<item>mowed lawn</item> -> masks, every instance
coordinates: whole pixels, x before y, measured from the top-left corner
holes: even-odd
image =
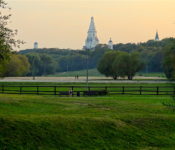
[[[36,150],[95,150],[108,150],[127,149],[132,150],[141,149],[145,150],[152,149],[175,149],[175,112],[162,105],[162,102],[171,101],[171,97],[165,96],[130,96],[124,95],[125,96],[88,97],[69,97],[47,96],[25,95],[6,95],[0,94],[0,149],[15,150]]]

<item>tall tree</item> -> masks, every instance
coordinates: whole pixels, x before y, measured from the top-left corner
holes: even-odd
[[[40,67],[40,71],[42,74],[43,75],[51,74],[55,73],[56,69],[56,65],[54,61],[50,56],[46,54],[42,54],[41,56],[40,54],[40,63],[41,61]]]
[[[171,43],[167,46],[166,46],[164,50],[165,54],[164,58],[164,62],[163,67],[164,65],[164,71],[166,75],[169,80],[175,80],[175,41]]]
[[[139,54],[135,52],[131,53],[123,52],[110,51],[112,52],[108,52],[104,55],[99,64],[98,67],[99,72],[106,75],[106,76],[110,76],[114,78],[115,79],[120,76],[120,77],[124,77],[127,76],[129,80],[132,80],[134,76],[136,73],[137,72],[142,69],[143,65],[143,64],[140,60]]]
[[[139,55],[140,54],[136,52],[132,52],[134,53],[128,54],[128,59],[125,59],[127,60],[122,63],[126,63],[127,68],[124,69],[126,69],[125,72],[126,70],[126,75],[130,81],[131,80],[132,80],[136,73],[142,69],[144,65],[141,61]]]
[[[108,77],[114,77],[112,78],[116,80],[118,76],[117,72],[116,72],[112,66],[114,61],[115,61],[116,58],[118,54],[118,52],[114,51],[110,51],[106,53],[105,54],[100,61],[97,68],[99,72],[103,74]]]
[[[121,77],[123,77],[127,76],[129,80],[132,80],[136,73],[137,72],[142,69],[143,65],[143,64],[140,60],[139,54],[135,52],[129,53],[123,52],[119,52],[118,57],[116,57],[115,61],[114,61],[112,66],[114,71]]]
[[[22,55],[13,54],[10,56],[10,60],[5,64],[5,71],[4,76],[24,76],[29,72],[30,66],[30,65],[26,56]]]
[[[30,65],[30,71],[28,75],[32,75],[34,79],[35,77],[35,76],[39,74],[40,62],[40,58],[38,54],[30,53],[32,54],[28,54],[26,55],[29,61]]]
[[[11,52],[13,48],[13,47],[18,46],[22,42],[20,41],[15,39],[15,35],[17,34],[17,30],[13,30],[8,28],[7,25],[8,27],[9,20],[11,16],[11,14],[7,14],[7,11],[11,9],[7,6],[7,4],[4,0],[0,0],[0,70],[1,68],[0,72],[1,76],[3,73],[1,72],[4,72],[4,68],[3,66],[5,63],[7,59],[8,61]]]
[[[10,9],[7,5],[4,0],[0,0],[0,11],[1,9],[0,14],[0,60],[4,59],[8,56],[7,53],[8,55],[11,49],[12,51],[14,45],[15,46],[20,46],[18,45],[22,42],[20,41],[15,39],[15,35],[17,34],[17,30],[13,30],[8,28],[7,25],[9,24],[9,20],[11,16],[11,14],[6,15],[6,13],[4,11],[8,9],[9,11]]]

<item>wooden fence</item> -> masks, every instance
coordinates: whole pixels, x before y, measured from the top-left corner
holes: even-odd
[[[0,93],[3,94],[28,94],[45,95],[49,95],[68,96],[90,96],[109,95],[175,95],[175,87],[171,86],[159,86],[155,87],[151,86],[87,86],[89,87],[85,86],[6,86],[2,85],[1,87],[0,85]]]

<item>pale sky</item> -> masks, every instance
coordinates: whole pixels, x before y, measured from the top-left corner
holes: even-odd
[[[23,40],[27,43],[21,46],[21,49],[29,48],[33,48],[33,44],[36,40],[38,42],[40,48],[63,48],[80,49],[83,47],[86,38],[91,16],[94,16],[97,32],[98,37],[101,43],[107,43],[110,37],[111,37],[114,43],[121,43],[133,42],[137,43],[146,41],[154,38],[156,30],[158,30],[161,39],[167,37],[175,37],[175,0],[6,0],[8,4],[12,9],[12,13],[13,15],[11,19],[12,20],[11,27],[19,30],[18,37],[19,39]]]

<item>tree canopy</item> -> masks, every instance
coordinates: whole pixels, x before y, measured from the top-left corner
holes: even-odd
[[[26,76],[29,71],[30,67],[30,63],[28,61],[27,57],[23,55],[12,54],[11,56],[10,54],[10,59],[5,65],[5,71],[3,76],[9,77],[16,76]]]
[[[108,51],[110,52],[106,52],[105,54],[101,59],[99,63],[97,68],[99,72],[103,74],[108,77],[113,77],[113,79],[117,79],[118,75],[117,69],[113,67],[113,62],[118,58],[119,52],[113,51]]]
[[[19,46],[21,43],[21,41],[15,39],[15,35],[17,34],[17,30],[13,30],[9,28],[8,27],[9,22],[11,15],[12,14],[8,14],[8,13],[10,9],[7,5],[7,4],[4,0],[0,0],[0,39],[0,76],[8,76],[13,75],[18,76],[24,74],[25,74],[28,69],[28,65],[29,65],[28,61],[25,56],[19,55],[18,57],[17,54],[12,53],[13,48],[15,47],[19,47]],[[18,66],[19,68],[15,67]],[[23,65],[25,64],[26,66]],[[20,64],[21,63],[23,64]]]
[[[172,42],[168,44],[170,45],[167,45],[164,49],[164,55],[165,55],[164,59],[164,63],[163,63],[165,75],[166,75],[168,79],[173,80],[175,80],[175,40]]]
[[[136,73],[137,72],[141,70],[143,66],[143,64],[140,59],[139,54],[135,52],[129,53],[125,52],[112,51],[105,53],[105,54],[100,61],[98,67],[99,72],[107,76],[108,77],[110,76],[114,78],[112,79],[117,79],[118,76],[123,77],[127,76],[129,80],[132,80]]]

